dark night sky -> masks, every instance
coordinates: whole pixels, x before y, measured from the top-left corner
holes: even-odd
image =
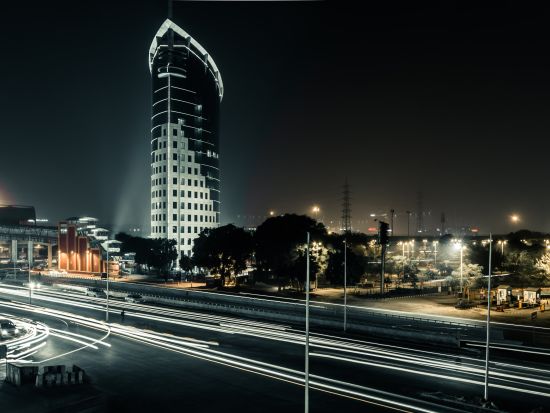
[[[404,210],[417,210],[417,193],[422,190],[424,208],[437,220],[444,210],[449,225],[478,225],[482,232],[514,230],[506,216],[516,211],[522,218],[521,227],[550,231],[548,172],[550,69],[547,23],[550,13],[504,2],[486,8],[427,5],[414,8],[393,2],[387,9],[356,9],[341,2],[234,3],[230,2],[177,2],[173,19],[209,51],[220,69],[225,85],[221,125],[222,221],[244,224],[242,216],[262,216],[269,210],[305,213],[314,203],[321,205],[323,220],[339,219],[342,185],[347,175],[351,186],[353,224],[364,231],[369,213],[397,209],[396,232],[405,230]],[[2,159],[0,166],[0,202],[35,205],[39,215],[55,220],[74,215],[92,215],[119,228],[149,221],[149,169],[150,79],[146,56],[153,37],[166,16],[165,0],[131,1],[98,0],[85,2],[37,1],[13,2],[1,12],[2,63],[0,67]]]

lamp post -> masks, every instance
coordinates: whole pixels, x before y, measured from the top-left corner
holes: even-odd
[[[305,402],[304,406],[305,410],[305,413],[309,413],[309,293],[310,273],[309,254],[310,234],[311,233],[307,232],[306,257],[306,315],[305,338]]]
[[[31,255],[33,252],[31,246],[31,240],[29,235],[28,249],[27,247],[28,253],[27,251],[28,267],[28,275],[29,295],[29,304],[32,304],[32,294],[31,275]]]
[[[344,332],[346,332],[347,326],[347,242],[348,241],[344,240]]]
[[[497,242],[501,247],[501,255],[504,256],[504,247],[507,243],[507,240],[500,240]]]
[[[106,288],[107,292],[106,305],[106,317],[105,315],[106,322],[109,322],[109,247],[108,240],[103,244],[106,251]]]
[[[488,402],[488,387],[489,365],[489,359],[490,337],[490,325],[491,299],[491,269],[492,247],[492,233],[489,237],[489,241],[488,276],[488,301],[487,308],[486,331],[486,347],[485,370],[484,395],[484,399]]]

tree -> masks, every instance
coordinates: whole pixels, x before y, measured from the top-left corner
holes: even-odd
[[[166,281],[168,278],[168,272],[172,266],[174,261],[178,259],[177,245],[177,241],[173,239],[165,239],[157,238],[152,240],[149,258],[149,265],[157,270],[158,273],[163,272]]]
[[[254,236],[254,243],[256,251],[256,262],[260,275],[273,275],[278,281],[279,290],[292,279],[300,280],[301,274],[305,274],[305,261],[303,257],[306,241],[306,233],[310,232],[310,242],[322,242],[326,237],[326,230],[324,226],[311,218],[304,215],[286,214],[285,215],[269,218],[258,227]],[[318,272],[312,270],[310,279],[314,280]],[[303,268],[299,268],[299,263],[303,264]]]
[[[194,243],[192,261],[194,265],[220,275],[222,278],[222,285],[225,285],[226,278],[239,273],[247,268],[247,263],[251,258],[253,250],[252,236],[242,228],[230,224],[216,228],[203,230]]]
[[[189,275],[193,269],[194,266],[191,257],[182,253],[181,255],[178,263],[181,270],[182,271],[187,275]]]
[[[343,285],[344,281],[344,249],[341,245],[339,248],[333,248],[329,254],[327,267],[325,273],[326,278],[332,285]],[[347,281],[348,285],[352,285],[358,283],[365,272],[365,267],[366,261],[363,255],[358,252],[352,245],[348,245],[347,252]]]
[[[115,237],[117,240],[122,242],[121,247],[121,253],[135,253],[135,263],[140,267],[144,266],[151,267],[152,258],[151,253],[153,246],[154,241],[150,238],[134,237],[130,235],[123,233],[118,233]]]
[[[540,257],[542,258],[537,259],[535,263],[535,268],[542,273],[546,275],[550,275],[550,252],[547,252]]]

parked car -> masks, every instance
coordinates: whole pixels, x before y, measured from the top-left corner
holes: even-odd
[[[106,298],[107,296],[104,290],[100,288],[94,287],[88,287],[86,291],[86,296],[96,297],[101,298]]]
[[[0,320],[0,333],[2,338],[13,336],[17,335],[19,333],[19,329],[17,327],[11,320],[3,319],[4,320]]]
[[[145,302],[145,300],[141,295],[137,294],[130,294],[125,297],[125,301],[127,302],[134,303],[141,303]]]

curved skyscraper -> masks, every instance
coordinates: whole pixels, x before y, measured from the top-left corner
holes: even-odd
[[[178,250],[190,256],[194,240],[203,229],[219,226],[220,216],[219,129],[219,106],[223,96],[223,85],[220,73],[213,59],[201,45],[168,18],[156,33],[149,51],[149,64],[152,80],[151,171],[151,237],[156,238],[166,238],[178,240]]]

